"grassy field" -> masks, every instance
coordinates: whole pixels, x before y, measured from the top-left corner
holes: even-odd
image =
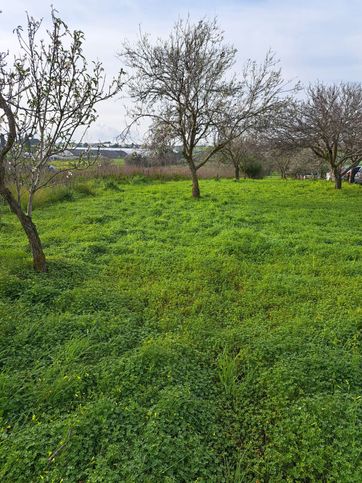
[[[202,200],[191,200],[190,181],[151,183],[139,177],[130,182],[95,180],[71,190],[59,186],[50,198],[46,192],[36,200],[35,218],[49,258],[49,274],[33,274],[28,247],[17,222],[2,205],[0,223],[1,264],[0,271],[0,414],[1,418],[0,475],[1,482],[279,482],[361,482],[361,353],[360,349],[362,284],[361,186],[347,186],[338,192],[327,182],[265,180],[261,181],[202,181]]]
[[[119,166],[124,166],[125,162],[125,159],[123,158],[114,158],[116,159],[112,159],[112,164],[115,164]]]

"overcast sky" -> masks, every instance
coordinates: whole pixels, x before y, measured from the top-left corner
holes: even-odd
[[[340,81],[362,81],[362,0],[210,0],[182,0],[176,1],[144,0],[53,0],[53,4],[70,27],[84,30],[86,37],[86,53],[89,58],[102,60],[109,76],[113,76],[120,67],[117,54],[125,37],[131,40],[137,38],[139,27],[156,37],[166,37],[178,17],[185,17],[189,13],[194,20],[207,16],[212,17],[217,16],[227,41],[234,44],[238,50],[238,63],[239,67],[249,57],[261,61],[269,47],[273,49],[281,60],[285,78],[299,78],[304,83],[320,80],[329,82]],[[36,17],[49,19],[50,1],[40,0],[0,0],[0,50],[16,50],[17,45],[13,30],[17,25],[25,25],[25,11]],[[124,126],[124,100],[115,98],[99,109],[99,119],[88,135],[88,140],[113,140]]]

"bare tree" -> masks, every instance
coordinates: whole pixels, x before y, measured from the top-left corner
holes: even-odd
[[[222,161],[232,165],[235,171],[235,180],[239,182],[241,173],[246,177],[253,177],[260,173],[255,172],[264,170],[262,164],[265,159],[263,147],[258,142],[255,137],[248,136],[243,136],[233,139],[221,150],[220,155]]]
[[[134,46],[125,44],[120,56],[133,71],[133,76],[129,82],[131,98],[137,103],[131,114],[132,124],[143,118],[150,118],[167,137],[183,146],[183,155],[190,169],[193,184],[192,195],[198,199],[200,192],[197,171],[230,141],[239,136],[254,123],[258,117],[277,107],[281,101],[279,97],[285,90],[286,85],[283,80],[277,62],[272,53],[268,53],[261,66],[251,61],[247,62],[239,79],[230,75],[230,71],[235,61],[236,49],[232,46],[224,44],[223,33],[215,21],[202,20],[194,25],[188,20],[178,20],[167,40],[158,40],[155,44],[151,44],[149,37],[141,33],[138,43]],[[209,143],[210,149],[205,150],[204,157],[194,156],[197,145]]]
[[[352,167],[357,165],[362,160],[362,84],[343,83],[331,85],[318,83],[307,88],[307,99],[287,106],[274,120],[272,137],[276,146],[289,146],[303,148],[310,148],[316,156],[328,163],[334,176],[336,189],[340,189],[342,185],[342,179],[345,173]]]
[[[270,151],[269,155],[272,159],[272,164],[274,168],[278,171],[280,175],[283,180],[287,180],[290,173],[291,167],[295,158],[297,149],[293,147],[289,148],[282,149],[276,150],[275,149]]]
[[[26,36],[20,26],[16,30],[20,47],[20,53],[12,67],[8,67],[7,56],[2,53],[0,65],[0,108],[3,113],[0,117],[0,131],[3,140],[0,153],[0,192],[13,212],[17,215],[28,237],[33,255],[34,268],[38,271],[46,271],[46,261],[38,233],[32,219],[32,207],[34,194],[41,188],[49,184],[62,170],[50,174],[48,169],[49,159],[61,153],[70,146],[75,134],[81,136],[95,120],[97,116],[95,108],[98,103],[116,94],[121,88],[121,74],[106,87],[103,66],[98,62],[93,62],[90,69],[83,53],[84,33],[78,30],[72,32],[58,16],[56,10],[51,11],[52,28],[47,31],[48,39],[37,41],[41,22],[27,15]],[[26,213],[21,206],[20,192],[22,186],[28,187],[28,200]],[[9,188],[11,180],[16,184],[18,194],[16,199]],[[90,159],[80,158],[74,167],[85,165]],[[40,141],[30,149],[29,142],[35,135]]]
[[[322,158],[316,155],[311,149],[305,148],[300,149],[296,148],[290,154],[291,162],[288,168],[287,175],[299,179],[304,179],[307,177],[315,178],[316,179],[321,178],[325,178],[329,168],[327,162]]]

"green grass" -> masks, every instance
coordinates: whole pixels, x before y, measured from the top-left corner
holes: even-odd
[[[124,166],[125,162],[125,159],[121,157],[119,158],[111,158],[112,164],[115,164],[120,166]]]
[[[190,181],[159,183],[122,183],[99,180],[80,190],[71,190],[72,196],[39,201],[34,214],[49,260],[49,274],[33,274],[28,246],[16,220],[1,206],[0,231],[1,257],[0,280],[0,413],[1,417],[0,474],[1,482],[59,481],[120,482],[361,482],[361,291],[362,287],[361,186],[347,186],[339,193],[327,182],[270,181],[202,181],[202,200],[190,199]]]
[[[75,160],[67,159],[60,159],[56,160],[52,160],[48,163],[53,166],[59,170],[69,169],[70,170],[73,168]]]

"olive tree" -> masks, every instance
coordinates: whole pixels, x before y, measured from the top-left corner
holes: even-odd
[[[177,144],[182,144],[183,155],[189,167],[193,183],[192,194],[196,199],[200,197],[198,170],[203,166],[230,141],[239,136],[254,123],[257,118],[276,108],[281,101],[279,97],[286,87],[274,55],[269,52],[261,65],[249,60],[245,65],[240,76],[232,75],[231,70],[235,61],[236,49],[224,42],[223,34],[215,20],[202,20],[194,24],[189,19],[177,21],[167,40],[158,40],[152,44],[149,36],[141,33],[138,41],[134,46],[126,42],[120,55],[132,72],[129,82],[130,95],[135,104],[131,112],[131,125],[143,118],[150,118],[154,129],[157,124],[157,133],[164,132],[165,137]],[[210,149],[205,149],[203,156],[195,156],[195,151],[200,144],[208,144]]]
[[[79,30],[71,31],[55,11],[51,11],[51,27],[47,32],[47,39],[39,39],[42,22],[27,15],[27,28],[18,27],[16,31],[19,44],[19,53],[10,66],[9,57],[4,52],[0,58],[0,132],[1,136],[0,157],[0,193],[19,220],[28,238],[32,251],[34,268],[38,271],[47,271],[46,260],[36,226],[32,219],[32,208],[34,193],[50,183],[62,170],[52,173],[48,170],[50,158],[60,154],[71,145],[75,135],[81,136],[97,118],[96,107],[98,103],[115,95],[121,88],[121,73],[106,86],[105,74],[101,63],[95,61],[89,66],[83,52],[84,34]],[[28,191],[27,210],[22,210],[20,192],[23,185]],[[75,167],[80,167],[89,161],[81,158],[75,163]],[[30,140],[35,136],[39,142],[30,148]],[[10,188],[14,183],[18,193],[15,197]]]

